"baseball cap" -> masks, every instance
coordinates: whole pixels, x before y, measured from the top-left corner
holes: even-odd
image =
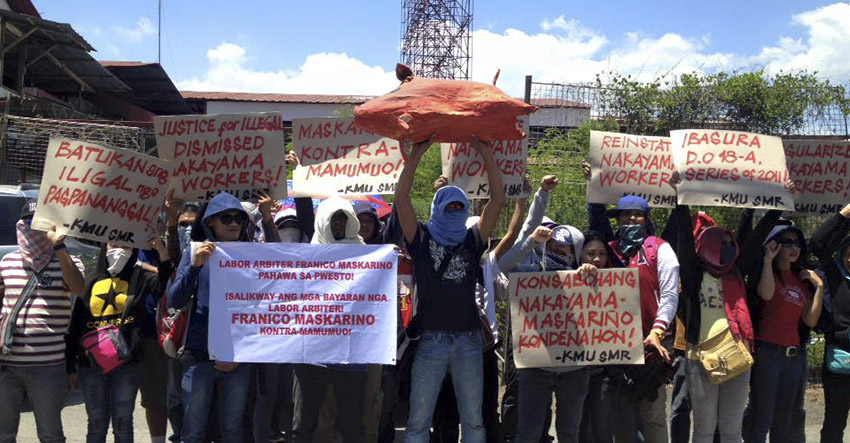
[[[615,208],[609,209],[605,214],[610,218],[617,218],[621,212],[627,210],[641,210],[645,215],[649,215],[650,208],[647,201],[641,197],[633,195],[622,196]]]
[[[37,200],[28,200],[22,208],[20,218],[22,219],[29,218],[33,217],[36,210],[37,204]]]

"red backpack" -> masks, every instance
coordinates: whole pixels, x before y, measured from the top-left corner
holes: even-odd
[[[156,323],[158,342],[168,356],[174,358],[180,358],[184,352],[191,316],[195,303],[195,295],[193,294],[187,304],[181,308],[177,309],[169,307],[167,295],[177,273],[173,273],[159,301],[156,313]]]

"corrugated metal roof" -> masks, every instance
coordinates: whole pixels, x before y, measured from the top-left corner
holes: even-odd
[[[135,61],[99,61],[102,65],[132,89],[125,95],[128,100],[154,113],[162,115],[187,114],[192,112],[189,106],[168,75],[159,63],[147,63]]]
[[[265,93],[223,92],[187,91],[180,91],[182,95],[185,99],[203,100],[210,101],[241,101],[258,102],[281,103],[301,103],[324,104],[362,104],[376,96],[347,95],[293,94]]]
[[[32,2],[29,0],[6,0],[8,4],[12,11],[32,16],[38,18],[42,18]]]
[[[0,9],[0,16],[5,23],[9,37],[15,39],[27,34],[25,42],[27,49],[27,63],[33,63],[27,67],[25,82],[26,86],[34,86],[52,93],[65,94],[78,92],[81,87],[57,62],[96,91],[117,92],[129,91],[129,87],[111,73],[88,53],[95,49],[68,24],[44,20],[28,15]],[[13,79],[17,68],[19,51],[11,51],[4,56],[4,75]]]
[[[377,96],[339,95],[288,94],[268,93],[222,92],[192,91],[181,91],[182,96],[188,100],[225,101],[235,101],[281,103],[343,104],[361,104]],[[533,99],[531,104],[543,108],[590,108],[591,105],[559,99]]]
[[[540,108],[583,108],[589,109],[592,107],[588,104],[576,102],[560,99],[541,99],[532,99],[531,104]]]

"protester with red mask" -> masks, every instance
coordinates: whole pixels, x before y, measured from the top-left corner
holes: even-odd
[[[741,442],[743,414],[746,405],[749,380],[749,369],[737,376],[721,384],[713,384],[700,360],[700,346],[731,331],[734,340],[743,343],[747,349],[752,349],[753,339],[753,330],[746,298],[746,289],[737,261],[742,252],[732,232],[722,227],[711,226],[699,232],[699,223],[692,223],[689,208],[683,205],[676,208],[679,226],[678,253],[682,291],[679,308],[686,330],[687,348],[685,366],[687,385],[693,411],[693,443],[713,442],[715,434],[715,429],[719,429],[720,442]]]

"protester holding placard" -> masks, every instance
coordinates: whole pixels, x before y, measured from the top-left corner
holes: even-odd
[[[66,387],[76,389],[76,376],[66,376],[64,335],[70,321],[72,306],[71,293],[83,293],[85,288],[83,276],[84,267],[81,261],[70,256],[64,244],[65,236],[58,235],[54,228],[47,232],[33,230],[30,225],[36,209],[36,201],[30,201],[24,205],[16,229],[18,250],[5,255],[0,262],[0,296],[2,303],[0,310],[0,395],[0,441],[15,441],[24,397],[28,398],[36,421],[38,437],[42,441],[64,441],[61,414]]]
[[[155,291],[146,291],[143,302],[145,307],[145,313],[140,330],[142,355],[141,359],[142,367],[142,377],[140,387],[141,405],[145,410],[145,416],[152,443],[164,443],[168,430],[168,424],[170,415],[169,404],[169,386],[174,363],[180,363],[167,355],[158,340],[159,336],[157,323],[158,313],[161,306],[167,306],[167,298],[164,293],[164,288],[174,272],[174,266],[170,264],[168,274],[164,276],[164,281]],[[164,263],[158,251],[154,249],[139,250],[139,261],[137,266],[150,272],[158,274],[158,269]],[[165,260],[169,260],[166,253]],[[179,369],[176,375],[179,376]],[[179,388],[176,393],[179,395]]]
[[[756,320],[756,362],[753,368],[750,405],[752,415],[748,442],[765,442],[768,432],[776,436],[787,436],[790,432],[791,418],[801,374],[801,359],[805,359],[805,355],[801,350],[802,341],[799,326],[801,322],[810,328],[817,324],[822,309],[823,283],[815,272],[802,267],[806,254],[803,232],[789,224],[774,227],[763,246],[764,255],[757,287],[760,305]]]
[[[480,269],[479,260],[486,247],[485,241],[495,228],[505,197],[501,176],[488,145],[477,140],[472,144],[484,159],[491,195],[478,224],[469,229],[464,226],[470,210],[464,190],[451,186],[443,187],[435,193],[429,223],[418,224],[410,198],[416,167],[431,144],[431,140],[415,144],[397,185],[394,202],[408,249],[412,256],[419,297],[419,309],[415,321],[421,325],[422,335],[418,343],[412,373],[411,403],[406,440],[412,443],[428,442],[434,407],[444,376],[448,370],[452,375],[461,419],[463,440],[470,443],[483,443],[486,439],[481,408],[483,395],[481,322],[475,300],[475,287]]]
[[[328,386],[332,386],[337,407],[336,421],[345,443],[365,441],[363,399],[366,393],[367,365],[346,365],[336,364],[327,366],[311,365],[296,365],[295,370],[295,405],[294,432],[296,441],[312,442],[319,422],[319,414],[324,402]],[[359,234],[360,228],[359,221],[350,202],[337,196],[326,199],[319,205],[316,215],[312,244],[365,244]]]
[[[578,367],[553,369],[541,368],[524,368],[518,370],[519,386],[519,404],[517,430],[517,441],[525,443],[538,443],[545,431],[546,412],[551,406],[551,395],[555,394],[557,403],[555,420],[558,440],[566,442],[577,442],[578,440],[584,398],[587,394],[589,375],[587,368]],[[577,269],[577,251],[583,251],[584,237],[575,227],[560,224],[552,229],[540,225],[532,235],[513,247],[521,251],[520,257],[538,253],[540,261],[512,266],[512,263],[505,263],[504,272],[529,272],[571,270]]]
[[[219,407],[220,411],[219,428],[224,441],[241,441],[246,407],[253,373],[251,365],[210,360],[207,347],[210,283],[210,270],[206,263],[216,245],[211,242],[250,241],[247,230],[248,216],[237,199],[228,193],[219,193],[203,209],[193,228],[192,235],[194,240],[205,242],[184,252],[175,280],[168,293],[169,307],[180,309],[188,303],[195,303],[189,327],[185,352],[182,358],[182,398],[184,410],[182,436],[183,442],[203,442],[205,437],[213,389],[217,385],[220,398]]]
[[[505,367],[503,377],[503,382],[505,389],[501,402],[502,438],[511,442],[515,436],[518,417],[518,400],[519,383],[516,366],[513,359],[512,335],[508,329],[505,344]],[[547,175],[542,178],[540,187],[533,197],[526,219],[523,223],[522,228],[514,242],[514,246],[530,237],[534,230],[543,223],[551,191],[558,185],[558,178],[554,175]],[[521,250],[509,251],[500,260],[500,267],[507,267],[511,256],[515,254],[521,259],[520,263],[531,263],[535,260],[533,255],[521,256]],[[510,317],[506,321],[510,329]]]
[[[294,378],[293,365],[289,364],[269,363],[257,364],[257,386],[253,414],[253,439],[258,442],[278,438],[283,434],[291,437],[294,404],[292,399]],[[271,213],[273,202],[262,199],[258,205],[263,218],[262,226],[264,231],[273,235],[263,235],[263,241],[268,242],[295,243],[306,243],[310,241],[298,227],[298,219],[294,208],[279,210],[272,218]],[[271,227],[265,216],[267,211],[275,227]]]
[[[88,416],[87,442],[105,442],[111,421],[115,442],[133,442],[133,413],[143,374],[140,330],[147,314],[145,300],[148,294],[161,292],[173,269],[163,242],[156,236],[150,240],[151,247],[159,253],[160,265],[156,274],[137,266],[139,249],[107,244],[102,247],[97,259],[97,268],[88,279],[87,288],[75,305],[68,337],[68,373],[78,373]],[[117,355],[118,361],[101,351],[102,346],[92,346],[93,340],[103,340],[113,333],[120,334],[120,341],[125,347],[128,355]]]
[[[693,442],[712,442],[717,429],[722,442],[740,442],[742,438],[742,424],[748,389],[751,360],[750,351],[753,346],[753,330],[746,298],[746,286],[736,263],[742,252],[731,231],[715,226],[702,230],[695,239],[689,206],[681,205],[676,208],[676,221],[679,225],[678,255],[682,288],[680,307],[688,345],[685,362],[687,382],[693,413]],[[710,359],[720,342],[731,340],[746,347],[737,351],[747,361],[727,379],[721,380],[712,377],[717,371]],[[714,372],[708,373],[710,367]]]
[[[644,341],[648,352],[647,359],[659,359],[669,362],[669,354],[662,342],[675,316],[678,304],[679,264],[671,245],[655,235],[649,217],[649,205],[643,198],[636,196],[626,196],[621,198],[616,208],[606,211],[604,205],[588,204],[590,228],[605,233],[617,259],[631,268],[638,268],[639,274]],[[641,384],[653,384],[635,388],[646,393],[646,397],[622,395],[620,412],[622,419],[617,428],[618,440],[631,441],[637,433],[637,425],[633,412],[636,407],[643,421],[643,430],[646,441],[652,443],[669,441],[666,419],[666,380],[662,370],[653,374],[650,380],[641,380]],[[608,218],[615,218],[619,224],[615,235],[612,229]]]
[[[580,441],[591,441],[595,443],[613,443],[615,426],[611,426],[610,417],[614,417],[618,411],[623,374],[623,368],[612,365],[589,368],[588,392],[584,402],[580,430]],[[587,231],[583,233],[584,239],[584,245],[578,256],[580,265],[578,271],[583,274],[594,274],[600,269],[604,269],[621,266],[615,260],[615,255],[603,234],[596,231]]]
[[[185,203],[182,199],[175,199],[172,192],[168,192],[165,202],[166,216],[166,231],[165,242],[168,256],[172,263],[180,264],[184,250],[188,252],[191,242],[192,230],[198,218],[200,209],[196,204]],[[182,364],[178,359],[169,357],[167,361],[168,366],[167,395],[166,402],[168,411],[167,415],[173,431],[171,439],[180,441],[183,418],[182,390],[181,386],[182,376]],[[158,309],[164,310],[160,302]]]
[[[824,297],[824,311],[828,311],[830,315],[826,315],[826,329],[825,333],[826,347],[823,372],[823,388],[825,400],[825,409],[823,426],[821,430],[821,443],[842,443],[850,407],[850,342],[850,264],[850,205],[846,205],[839,213],[832,216],[815,231],[808,244],[812,252],[818,259],[825,272],[830,298]]]

